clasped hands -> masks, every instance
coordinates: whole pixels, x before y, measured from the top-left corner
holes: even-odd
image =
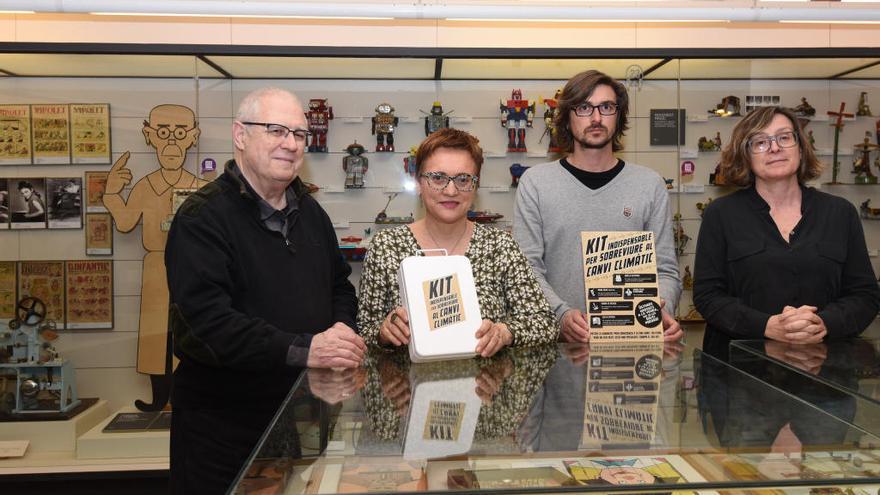
[[[324,331],[313,336],[309,350],[307,364],[308,368],[352,368],[359,367],[363,361],[366,350],[366,346],[362,338],[358,335],[348,326],[341,322],[337,322],[332,326]]]
[[[817,313],[818,309],[814,306],[803,305],[797,308],[790,306],[785,306],[780,314],[772,315],[767,322],[764,333],[767,338],[779,341],[802,344],[811,344],[821,342],[827,334],[827,329],[823,320]]]
[[[494,322],[484,318],[475,335],[478,340],[475,352],[482,357],[489,357],[495,354],[504,347],[512,343],[513,337],[506,324]],[[401,307],[397,307],[387,315],[380,326],[379,333],[379,343],[399,346],[410,343],[410,331],[407,311]]]

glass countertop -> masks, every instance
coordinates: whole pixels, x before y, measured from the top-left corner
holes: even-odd
[[[639,492],[718,493],[731,489],[779,488],[803,493],[850,486],[852,493],[876,493],[880,482],[880,438],[851,424],[856,402],[852,395],[838,394],[827,400],[833,404],[818,408],[799,397],[798,390],[783,391],[688,346],[645,344],[561,345],[509,349],[492,358],[412,364],[405,352],[371,351],[363,367],[348,371],[308,370],[302,374],[228,493],[243,494],[291,494],[496,491],[500,493],[609,492],[637,488]]]

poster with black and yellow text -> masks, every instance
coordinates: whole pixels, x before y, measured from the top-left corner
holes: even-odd
[[[46,307],[45,314],[45,319],[55,321],[56,328],[63,329],[65,320],[64,295],[64,261],[59,261],[19,261],[18,294],[19,300],[28,297],[35,297],[44,303]]]
[[[0,105],[0,165],[27,164],[31,163],[30,106],[26,105]]]
[[[69,108],[68,104],[36,104],[32,107],[32,126],[33,164],[70,164],[70,157]]]
[[[584,425],[580,444],[581,448],[601,450],[608,448],[647,448],[653,440],[656,432],[663,349],[663,342],[627,342],[607,343],[591,343],[587,374],[584,415]]]
[[[452,274],[423,282],[423,291],[425,299],[425,304],[428,309],[429,319],[429,329],[432,331],[466,320],[460,286],[457,273]]]
[[[587,312],[587,319],[590,325],[591,342],[653,341],[662,342],[663,333],[655,254],[654,233],[649,231],[631,231],[627,232],[581,232]]]
[[[109,104],[70,104],[72,142],[72,163],[110,163],[110,109]]]

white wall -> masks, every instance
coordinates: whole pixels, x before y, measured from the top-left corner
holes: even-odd
[[[476,135],[487,153],[476,207],[503,213],[502,229],[510,225],[515,190],[510,188],[509,166],[516,161],[529,166],[549,160],[542,155],[547,143],[537,144],[543,129],[543,107],[539,104],[534,127],[527,132],[529,154],[506,154],[506,132],[499,124],[499,100],[508,97],[512,88],[521,88],[525,98],[551,97],[564,81],[498,81],[250,80],[246,81],[170,79],[57,79],[1,78],[0,91],[4,103],[90,102],[111,104],[113,160],[126,151],[133,153],[129,163],[135,181],[158,167],[153,150],[145,144],[141,131],[142,123],[153,106],[169,102],[185,105],[196,110],[202,132],[198,147],[191,149],[185,167],[195,173],[202,158],[212,157],[220,166],[231,157],[229,137],[233,112],[241,98],[250,90],[265,85],[277,85],[294,91],[303,99],[325,97],[335,109],[328,142],[331,153],[307,155],[303,178],[326,188],[315,195],[335,222],[349,222],[349,227],[336,230],[340,238],[352,234],[362,236],[365,228],[377,229],[372,220],[385,204],[387,189],[400,189],[408,177],[403,171],[404,154],[424,137],[420,110],[427,110],[436,99],[460,121],[453,124]],[[727,94],[738,95],[745,103],[745,95],[780,95],[784,105],[795,106],[804,95],[817,110],[817,120],[811,124],[821,154],[833,146],[833,130],[823,115],[844,100],[854,110],[860,90],[877,95],[880,81],[685,81],[650,81],[631,93],[631,128],[626,137],[624,159],[652,167],[665,177],[678,177],[680,160],[677,147],[649,146],[649,113],[651,108],[675,108],[680,99],[689,116],[704,115]],[[131,404],[136,398],[150,399],[149,380],[135,371],[138,317],[143,250],[139,227],[129,234],[114,233],[115,329],[63,331],[57,347],[77,368],[80,396],[109,399],[114,409]],[[396,153],[367,153],[370,163],[365,189],[327,193],[327,186],[341,188],[345,175],[341,167],[344,147],[356,140],[372,151],[376,142],[370,132],[370,118],[377,103],[391,102],[402,122],[395,136]],[[83,230],[37,231],[0,231],[0,260],[85,259]],[[700,221],[695,203],[724,194],[724,189],[707,186],[702,194],[672,194],[672,206],[683,214],[685,230],[692,239],[680,264],[691,265]],[[0,166],[0,177],[58,177],[84,174],[86,170],[107,170],[109,165]],[[866,129],[873,133],[876,118],[860,118],[847,122],[842,134],[841,180],[851,180],[851,145],[860,143]],[[718,130],[726,143],[736,119],[711,118],[704,122],[688,122],[685,149],[696,150],[699,136],[714,136]],[[869,197],[880,207],[880,188],[868,186],[825,186],[830,177],[830,167],[816,184],[824,190],[845,197],[857,205]],[[689,184],[706,184],[720,154],[702,152],[696,160],[697,172]],[[417,197],[404,192],[389,206],[388,215],[420,214]],[[880,222],[865,221],[869,250],[880,250]],[[685,291],[679,308],[686,313],[692,295]],[[354,263],[353,281],[357,284],[361,263]],[[880,102],[875,102],[875,112],[880,112]]]

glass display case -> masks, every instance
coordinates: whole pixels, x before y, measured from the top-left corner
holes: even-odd
[[[616,491],[638,485],[638,492],[715,493],[732,489],[794,489],[796,493],[875,493],[880,484],[880,438],[850,424],[855,398],[838,396],[827,398],[832,407],[815,407],[801,400],[797,383],[785,392],[693,348],[653,344],[558,346],[511,349],[493,358],[412,365],[404,353],[375,351],[363,369],[344,372],[311,370],[301,377],[228,493],[341,493],[451,491],[553,492],[572,491]]]
[[[768,340],[760,341],[755,340],[733,341],[730,348],[730,364],[774,386],[788,390],[799,398],[833,414],[838,403],[846,402],[853,406],[853,413],[847,422],[876,435],[880,434],[880,325],[876,320],[863,336],[849,340],[832,340],[818,344],[797,345]]]

